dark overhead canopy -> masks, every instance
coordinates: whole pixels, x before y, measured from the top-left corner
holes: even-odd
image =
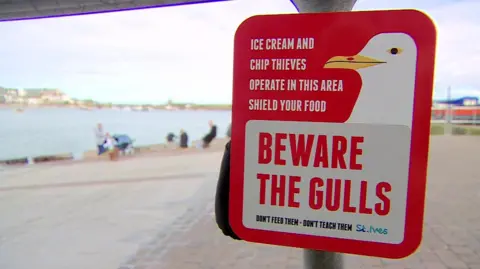
[[[65,16],[77,14],[86,14],[97,13],[136,8],[143,8],[178,5],[201,3],[223,1],[227,0],[0,0],[0,21],[40,18],[55,16]]]

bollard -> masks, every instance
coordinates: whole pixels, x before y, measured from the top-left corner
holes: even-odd
[[[351,11],[357,0],[291,0],[295,5],[300,13],[330,12]],[[343,269],[343,257],[341,253],[335,253],[312,250],[305,249],[303,253],[304,263],[304,269]]]

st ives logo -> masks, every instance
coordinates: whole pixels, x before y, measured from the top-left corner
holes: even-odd
[[[376,234],[387,235],[388,233],[388,229],[379,227],[375,227],[371,225],[370,226],[366,226],[361,224],[357,224],[356,227],[356,232],[371,233]]]

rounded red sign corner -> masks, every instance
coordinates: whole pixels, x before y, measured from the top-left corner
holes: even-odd
[[[256,20],[262,20],[263,17],[266,17],[270,15],[254,15],[252,16],[251,16],[242,21],[237,28],[234,35],[234,40],[236,40],[238,35],[242,35],[244,30],[244,28],[247,32],[251,24],[256,24]]]

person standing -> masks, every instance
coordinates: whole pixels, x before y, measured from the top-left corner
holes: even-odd
[[[179,142],[180,148],[188,148],[188,135],[182,128],[180,131],[180,144]]]
[[[105,131],[104,133],[103,127],[101,123],[98,123],[97,126],[94,131],[96,141],[97,149],[97,154],[100,155],[107,151],[104,146],[105,142],[106,144],[106,140]]]

